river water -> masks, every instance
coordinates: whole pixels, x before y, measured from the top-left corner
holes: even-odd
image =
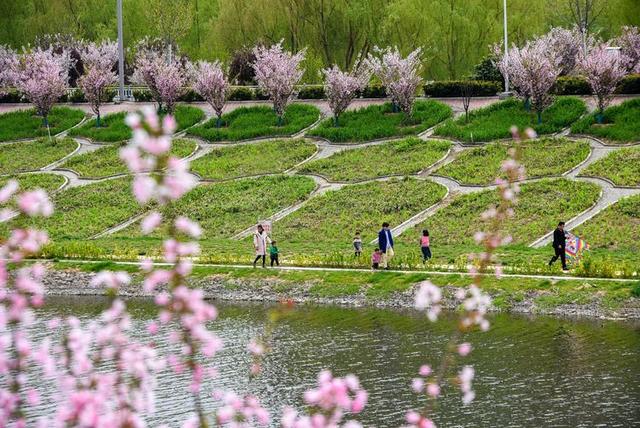
[[[473,343],[474,351],[465,360],[476,367],[475,389],[477,398],[471,405],[462,407],[459,394],[454,390],[440,402],[435,419],[440,427],[621,427],[640,426],[640,325],[632,323],[535,317],[500,314],[491,317],[492,327],[488,332],[472,334],[466,339]],[[214,359],[221,376],[205,386],[208,391],[216,388],[231,389],[241,392],[253,391],[272,413],[278,414],[285,404],[303,408],[302,392],[312,386],[320,369],[329,367],[336,375],[357,374],[370,395],[369,405],[358,418],[366,427],[396,427],[402,425],[405,411],[420,404],[408,385],[422,363],[437,363],[456,320],[451,313],[436,323],[429,323],[422,314],[411,311],[330,307],[298,306],[276,325],[272,338],[272,350],[265,359],[263,375],[251,381],[248,375],[250,359],[245,350],[250,339],[262,333],[272,306],[259,304],[239,304],[217,303],[221,316],[210,326],[224,339],[225,349]],[[187,379],[165,371],[160,375],[157,393],[157,412],[147,419],[151,427],[165,423],[176,427],[191,412],[191,400],[185,389]],[[32,330],[40,338],[51,334],[42,323],[53,317],[73,314],[86,321],[96,317],[107,301],[98,297],[49,298],[47,306],[39,312],[41,323]],[[155,315],[153,305],[142,299],[127,302],[135,318],[134,329],[139,337],[146,337],[145,324]],[[52,410],[46,399],[36,412],[43,414]],[[160,347],[169,346],[160,334],[154,338]],[[204,400],[209,410],[217,406],[211,397]]]

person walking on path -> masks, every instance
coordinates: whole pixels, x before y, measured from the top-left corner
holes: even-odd
[[[353,244],[355,255],[355,257],[360,257],[362,253],[362,248],[363,246],[359,231],[357,231],[353,240]]]
[[[566,237],[564,229],[565,222],[559,222],[557,227],[554,231],[553,236],[553,246],[555,254],[549,262],[549,267],[556,261],[560,258],[562,265],[562,269],[566,271],[567,270],[565,248],[566,250]]]
[[[256,257],[253,262],[253,266],[256,267],[256,263],[262,258],[262,267],[265,268],[267,246],[270,241],[270,239],[267,234],[262,225],[258,225],[257,230],[254,234],[253,241]]]
[[[379,248],[375,248],[375,250],[372,254],[371,259],[372,269],[375,270],[379,269],[380,262],[381,260],[382,254]]]
[[[271,267],[274,267],[274,261],[276,265],[279,266],[279,251],[276,245],[276,241],[272,241],[271,243],[270,250],[270,263]]]
[[[384,222],[381,229],[378,234],[378,241],[380,248],[382,252],[382,259],[381,263],[383,268],[388,270],[390,262],[394,255],[394,244],[392,234],[388,222]]]
[[[421,248],[423,259],[423,263],[426,263],[427,260],[431,259],[432,256],[430,248],[430,240],[429,233],[427,229],[424,229],[423,232],[422,236],[420,240]]]

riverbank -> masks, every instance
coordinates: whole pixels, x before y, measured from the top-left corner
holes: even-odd
[[[373,272],[343,269],[255,269],[248,267],[196,266],[189,285],[203,289],[206,297],[214,300],[274,302],[287,300],[300,304],[325,304],[355,307],[384,307],[407,308],[413,307],[413,297],[418,283],[427,279],[444,289],[443,307],[454,310],[459,304],[454,295],[457,288],[467,286],[471,281],[466,275],[413,272]],[[481,287],[492,296],[494,304],[491,311],[566,316],[577,316],[604,319],[640,320],[640,282],[585,278],[527,277],[510,276],[499,279],[492,276],[486,276]],[[102,295],[104,290],[90,286],[90,282],[96,272],[105,269],[130,271],[134,279],[130,285],[120,290],[120,294],[127,297],[150,297],[142,288],[136,265],[110,262],[49,262],[49,271],[44,280],[47,295]]]

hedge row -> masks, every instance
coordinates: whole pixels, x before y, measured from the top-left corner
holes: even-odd
[[[437,81],[426,84],[423,89],[425,96],[441,98],[461,96],[463,84],[469,84],[473,96],[494,96],[503,90],[502,82],[473,80],[471,81]],[[589,84],[582,77],[561,76],[552,89],[552,93],[556,95],[591,95]],[[247,87],[234,87],[231,92],[229,99],[233,101],[265,100],[269,97],[258,89]],[[623,78],[615,91],[619,94],[640,94],[640,74],[633,74]],[[325,99],[324,87],[320,85],[305,85],[299,89],[298,99]],[[385,89],[379,85],[370,85],[358,95],[363,98],[386,98]],[[84,95],[80,89],[74,87],[58,101],[76,103],[86,102]],[[13,90],[0,97],[0,103],[20,103],[26,101],[20,94]],[[189,88],[179,100],[183,102],[196,102],[204,100],[195,91]],[[147,89],[134,89],[133,94],[136,101],[152,101],[151,95]],[[106,93],[105,100],[110,101],[116,94],[116,89],[112,88]]]

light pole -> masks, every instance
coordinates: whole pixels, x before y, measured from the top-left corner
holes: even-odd
[[[507,0],[503,0],[503,15],[504,37],[504,56],[507,66],[509,61],[508,50],[508,39],[507,16]],[[505,95],[509,93],[509,79],[508,72],[505,72],[504,78],[505,84]],[[507,69],[508,71],[508,66]]]
[[[123,102],[125,100],[124,85],[124,59],[123,36],[123,23],[122,4],[122,0],[117,0],[117,19],[118,41],[118,52],[119,58],[118,63],[119,85],[119,92],[118,90],[119,98],[119,102]]]

